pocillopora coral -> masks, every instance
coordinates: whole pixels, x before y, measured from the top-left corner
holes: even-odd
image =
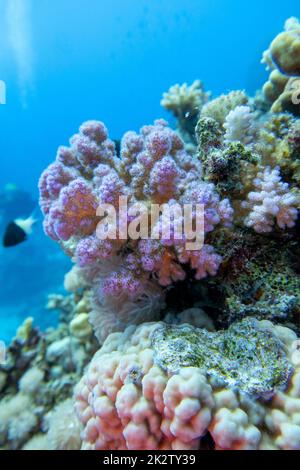
[[[57,160],[43,174],[40,180],[40,203],[45,216],[44,228],[47,234],[59,243],[69,255],[73,256],[81,270],[81,274],[93,288],[94,306],[92,318],[98,337],[103,339],[111,331],[121,329],[128,323],[137,323],[157,318],[164,300],[163,288],[187,277],[183,265],[190,266],[196,279],[202,279],[209,275],[215,275],[222,259],[214,250],[213,246],[206,244],[200,249],[192,251],[186,248],[185,238],[176,238],[175,226],[183,223],[183,214],[175,216],[169,235],[162,239],[146,238],[141,235],[138,240],[132,240],[129,236],[123,237],[118,226],[115,239],[99,239],[96,235],[96,229],[100,219],[97,215],[97,209],[100,204],[112,204],[117,212],[119,205],[119,197],[128,198],[128,204],[141,202],[147,204],[166,204],[171,212],[174,204],[204,204],[204,233],[210,233],[220,226],[231,226],[233,211],[227,198],[221,199],[212,183],[205,183],[202,178],[200,161],[194,156],[190,156],[186,151],[182,139],[168,127],[166,121],[158,120],[154,125],[142,127],[140,135],[134,132],[127,132],[121,142],[121,158],[117,157],[114,144],[109,138],[104,124],[94,121],[86,122],[72,139],[70,148],[62,147],[58,150]],[[131,216],[126,213],[123,223],[127,228],[135,219],[139,222],[139,215]],[[159,215],[155,225],[159,234],[163,231],[163,218]]]
[[[225,143],[238,142],[246,145],[250,144],[254,137],[253,120],[251,108],[248,106],[238,106],[229,112],[226,118],[224,125],[225,131]]]
[[[268,166],[263,173],[258,173],[257,177],[253,182],[256,190],[249,193],[247,197],[248,201],[243,203],[243,207],[251,210],[245,221],[246,226],[253,227],[257,233],[271,232],[275,221],[279,228],[284,229],[287,227],[293,227],[298,216],[297,206],[299,199],[296,195],[289,191],[289,187],[287,183],[282,183],[280,175],[280,168],[276,167],[272,171]]]

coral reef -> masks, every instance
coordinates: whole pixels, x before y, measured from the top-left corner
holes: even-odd
[[[219,123],[212,118],[204,117],[200,117],[196,127],[196,136],[198,144],[198,154],[202,164],[202,168],[204,179],[215,184],[218,191],[223,197],[230,197],[234,205],[236,199],[241,199],[243,194],[248,186],[249,180],[257,165],[261,160],[260,155],[251,146],[242,144],[246,141],[250,142],[247,136],[247,132],[243,133],[242,129],[245,124],[249,131],[252,126],[248,119],[252,114],[247,113],[247,123],[243,122],[234,123],[229,119],[223,126],[223,132]],[[229,113],[230,117],[235,115],[235,110]],[[238,111],[241,109],[249,107],[237,107]]]
[[[46,418],[48,427],[47,439],[49,443],[48,448],[55,450],[79,450],[81,446],[81,436],[80,438],[81,429],[80,424],[74,413],[74,404],[72,399],[67,399],[59,404],[55,409],[50,412]],[[29,443],[27,447],[31,444]]]
[[[285,23],[284,32],[279,34],[273,41],[270,47],[270,52],[271,58],[275,65],[285,74],[291,76],[300,76],[300,61],[299,57],[300,51],[300,24],[297,18],[290,18]]]
[[[50,294],[45,312],[59,311],[59,326],[40,332],[30,316],[21,326],[7,350],[6,362],[0,365],[0,449],[24,449],[181,450],[249,450],[300,449],[300,339],[300,260],[299,216],[300,202],[299,45],[299,20],[290,18],[264,54],[264,61],[271,70],[269,79],[255,97],[248,97],[245,91],[236,90],[212,99],[198,79],[191,85],[174,86],[163,96],[162,105],[176,117],[177,130],[172,130],[163,119],[124,135],[119,146],[110,139],[105,125],[98,121],[86,121],[71,139],[69,147],[59,147],[55,161],[44,172],[39,180],[40,200],[46,234],[61,246],[74,265],[63,280],[68,295]],[[187,214],[179,211],[188,206]]]
[[[80,434],[80,425],[74,414],[72,396],[74,387],[82,375],[85,367],[97,349],[98,345],[91,332],[89,336],[74,335],[72,329],[69,325],[70,318],[79,315],[84,299],[75,303],[74,298],[55,295],[50,295],[47,308],[54,308],[60,311],[60,323],[56,329],[50,328],[44,333],[40,332],[33,324],[33,318],[28,318],[18,330],[16,336],[8,347],[6,362],[0,365],[0,449],[39,449],[44,450],[79,449],[81,445]]]

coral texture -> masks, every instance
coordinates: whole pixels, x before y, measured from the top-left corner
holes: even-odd
[[[289,186],[281,181],[280,170],[278,167],[272,170],[268,166],[263,173],[258,173],[257,177],[254,181],[254,185],[256,190],[248,194],[248,201],[243,204],[244,207],[250,210],[249,214],[245,221],[246,226],[253,227],[256,232],[261,233],[266,233],[271,231],[275,221],[279,228],[283,229],[294,226],[298,215],[297,207],[298,201],[297,197],[289,190]]]
[[[129,323],[147,321],[156,318],[163,303],[163,291],[159,286],[167,286],[186,277],[184,266],[189,266],[194,270],[196,280],[216,273],[222,259],[208,243],[194,252],[186,248],[186,238],[177,239],[175,230],[177,226],[182,226],[184,216],[175,212],[176,204],[204,205],[204,233],[212,232],[218,225],[230,226],[233,212],[228,199],[221,200],[213,185],[204,182],[201,178],[201,167],[197,158],[189,155],[185,150],[183,141],[168,127],[165,121],[159,120],[152,126],[144,126],[139,134],[132,132],[126,133],[121,142],[121,159],[117,158],[113,142],[109,140],[105,126],[101,123],[93,121],[82,125],[78,134],[71,139],[71,148],[59,148],[56,162],[45,171],[40,180],[40,203],[45,216],[44,228],[47,234],[60,243],[67,253],[71,255],[82,270],[82,275],[93,288],[95,305],[92,323],[96,326],[97,336],[102,338],[114,329],[118,329]],[[173,225],[169,233],[164,228],[164,217],[158,214],[152,229],[159,236],[149,238],[148,233],[140,233],[137,240],[127,234],[123,235],[124,228],[129,232],[131,226],[140,224],[140,214],[135,215],[141,202],[148,207],[152,204],[164,204],[173,216]],[[111,204],[118,212],[120,197],[127,198],[128,204],[136,204],[135,213],[120,213],[116,233],[111,234],[113,223],[100,224],[101,218],[97,211],[99,204]]]
[[[225,130],[226,128],[225,139],[225,143],[236,142],[240,142],[246,145],[251,143],[254,137],[253,120],[250,106],[237,106],[234,110],[230,111],[227,116],[224,125]]]
[[[82,308],[88,310],[87,300],[83,298],[75,305],[73,298],[56,295],[51,295],[48,304],[48,310],[55,309],[60,312],[60,322],[56,329],[50,329],[43,333],[33,326],[31,318],[27,319],[19,328],[16,336],[8,347],[6,362],[0,365],[0,449],[9,450],[19,449],[30,450],[51,450],[80,448],[81,444],[80,435],[80,425],[74,413],[72,396],[75,384],[79,381],[88,362],[98,348],[97,342],[90,331],[90,337],[85,336],[83,340],[69,331],[70,318],[80,315]]]
[[[299,116],[300,114],[300,102],[299,100],[300,86],[300,23],[297,18],[293,17],[288,19],[285,23],[283,32],[277,35],[270,45],[269,49],[264,52],[263,58],[263,62],[267,64],[267,67],[272,69],[268,82],[264,85],[263,90],[264,96],[272,105],[271,112],[282,112],[287,111]]]
[[[185,83],[181,86],[177,84],[172,86],[167,92],[163,94],[163,99],[160,101],[162,106],[173,114],[177,120],[177,125],[178,131],[182,138],[188,143],[195,143],[194,134],[195,125],[202,109],[209,99],[210,93],[205,92],[201,80],[195,80],[193,84],[189,86]],[[190,148],[193,152],[193,147]]]
[[[84,449],[199,449],[205,436],[210,433],[216,449],[253,449],[264,448],[267,437],[273,448],[300,448],[297,414],[300,399],[299,384],[299,369],[294,370],[290,360],[296,335],[289,329],[275,326],[270,322],[245,319],[234,327],[228,338],[223,337],[220,344],[220,333],[217,333],[216,340],[205,331],[185,325],[173,327],[160,323],[145,324],[136,328],[131,326],[122,334],[116,333],[109,336],[102,348],[94,357],[84,377],[76,389],[76,409],[84,428],[82,436]],[[215,367],[210,362],[210,355],[204,354],[206,343],[197,342],[202,334],[211,336],[209,340],[211,350],[215,349]],[[223,347],[229,348],[232,364],[218,361],[218,354],[223,354]],[[242,391],[244,385],[250,392],[251,382],[258,397]],[[253,343],[246,338],[248,334],[257,341]],[[295,437],[291,442],[288,438],[292,431]],[[258,370],[262,372],[264,380],[260,381]],[[267,391],[268,400],[263,399]]]
[[[193,84],[189,86],[185,83],[181,86],[177,84],[171,87],[168,92],[164,93],[161,105],[168,110],[169,110],[177,117],[181,116],[182,118],[186,118],[190,115],[198,115],[200,111],[203,106],[208,100],[209,95],[203,91],[203,85],[199,80],[195,80]]]
[[[7,351],[7,364],[0,366],[0,444],[3,449],[19,448],[121,450],[214,449],[219,450],[300,449],[300,372],[299,335],[300,330],[299,217],[300,199],[299,20],[290,18],[264,54],[264,61],[270,70],[269,79],[253,98],[240,89],[212,99],[197,79],[192,85],[172,86],[164,96],[161,104],[176,118],[176,131],[162,119],[125,134],[119,144],[111,140],[103,122],[87,121],[71,139],[69,147],[59,147],[55,161],[42,174],[39,184],[45,231],[72,260],[73,266],[63,282],[70,295],[51,295],[46,309],[60,311],[59,327],[42,334],[33,327],[32,318],[25,320]],[[75,407],[81,426],[72,411],[72,396],[76,382]],[[189,223],[189,230],[180,238],[177,231]],[[186,219],[179,209],[185,205],[191,207]],[[189,244],[199,237],[201,245],[194,250]],[[202,211],[201,223],[197,225],[198,208]]]
[[[203,108],[201,114],[202,117],[208,117],[213,119],[221,125],[223,125],[229,113],[239,106],[244,106],[248,104],[249,99],[244,91],[233,91],[226,95],[223,95],[207,103]]]
[[[270,53],[273,61],[284,74],[295,76],[300,76],[300,24],[297,18],[291,18],[285,22],[285,31],[277,36],[273,41],[270,47]]]
[[[49,430],[47,434],[48,448],[52,450],[79,450],[81,446],[80,430],[81,432],[80,424],[74,412],[74,405],[72,399],[68,399],[61,403],[53,410],[52,410],[47,418]]]

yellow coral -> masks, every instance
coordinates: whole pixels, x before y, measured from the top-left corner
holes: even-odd
[[[238,106],[246,105],[248,102],[248,98],[244,91],[238,91],[233,91],[226,95],[222,95],[206,104],[203,108],[201,114],[202,117],[208,117],[213,119],[218,122],[221,126],[224,124],[226,117],[230,112]]]
[[[278,99],[278,98],[284,90],[285,87],[288,81],[288,78],[277,70],[273,70],[270,75],[268,80],[263,87],[263,92],[265,97],[268,101],[272,103]]]
[[[290,30],[279,34],[273,41],[270,47],[271,56],[273,60],[280,70],[284,73],[291,76],[300,76],[300,25],[298,22],[298,29]]]
[[[89,317],[88,313],[80,313],[71,321],[70,326],[70,333],[78,339],[83,340],[87,339],[91,337],[93,333],[91,326],[88,319]]]

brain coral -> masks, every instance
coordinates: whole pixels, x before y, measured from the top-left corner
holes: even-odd
[[[130,326],[124,332],[111,334],[93,358],[87,371],[76,389],[76,410],[84,429],[82,436],[84,449],[102,450],[107,449],[201,449],[205,439],[210,436],[211,445],[217,449],[242,449],[287,448],[300,449],[300,423],[298,418],[300,406],[300,367],[293,368],[290,360],[297,336],[289,329],[274,325],[270,322],[245,319],[224,332],[211,333],[188,325],[172,326],[161,323],[149,323],[138,327]],[[294,438],[289,439],[292,431]]]

